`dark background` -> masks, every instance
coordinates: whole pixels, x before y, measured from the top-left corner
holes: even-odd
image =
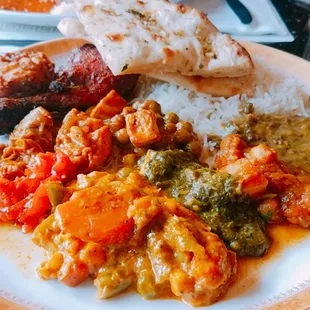
[[[310,6],[298,1],[294,0],[272,0],[274,5],[285,22],[292,34],[295,38],[295,41],[287,43],[267,44],[280,49],[301,57],[307,58],[310,60],[309,22],[310,12]]]

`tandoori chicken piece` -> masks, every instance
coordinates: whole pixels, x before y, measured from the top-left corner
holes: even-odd
[[[73,50],[71,56],[65,64],[58,69],[56,80],[50,84],[50,88],[53,92],[66,93],[74,91],[76,93],[82,92],[88,94],[87,100],[91,102],[87,104],[96,104],[113,89],[117,91],[117,93],[124,97],[130,95],[137,82],[139,75],[132,75],[114,76],[109,68],[102,59],[100,54],[94,45],[86,44]]]
[[[53,151],[53,144],[52,135],[54,123],[53,125],[53,119],[50,113],[43,108],[39,107],[30,112],[15,128],[13,132],[12,132],[10,136],[10,140],[19,139],[30,139],[37,142],[39,144],[43,151]]]
[[[0,97],[11,97],[16,98],[29,96],[47,90],[50,83],[54,78],[55,73],[54,70],[54,64],[50,61],[46,55],[40,52],[16,52],[12,53],[8,53],[0,56]]]
[[[57,74],[57,79],[50,84],[50,91],[27,97],[21,98],[0,98],[0,134],[9,133],[19,121],[30,111],[34,108],[40,106],[49,111],[67,112],[73,108],[80,110],[85,110],[89,107],[95,105],[113,89],[117,91],[121,96],[126,97],[130,96],[135,87],[138,80],[139,75],[130,75],[114,76],[111,71],[104,62],[96,48],[92,45],[88,44],[74,50],[71,56],[66,64],[60,68]]]

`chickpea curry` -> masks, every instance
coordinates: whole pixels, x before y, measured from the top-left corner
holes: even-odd
[[[153,100],[137,101],[131,105],[113,89],[96,105],[91,107],[85,112],[73,109],[64,117],[60,128],[56,128],[51,114],[41,107],[32,110],[15,128],[10,135],[8,144],[1,146],[0,177],[0,221],[19,224],[25,232],[33,232],[33,242],[47,251],[47,259],[37,270],[43,280],[56,279],[73,288],[89,277],[93,278],[98,298],[109,298],[133,286],[144,299],[160,298],[170,293],[192,306],[209,305],[222,297],[236,278],[238,256],[261,256],[267,251],[271,243],[265,226],[286,222],[310,228],[310,179],[304,174],[292,174],[273,149],[262,143],[250,146],[237,134],[231,134],[222,139],[213,169],[199,162],[202,146],[190,123],[182,121],[175,113],[162,114],[160,105]]]

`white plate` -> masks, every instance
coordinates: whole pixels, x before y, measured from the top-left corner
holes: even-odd
[[[191,309],[177,300],[166,300],[144,301],[135,293],[126,293],[109,300],[95,300],[95,287],[89,281],[74,289],[66,287],[56,281],[40,281],[35,274],[35,270],[44,259],[43,251],[32,244],[30,235],[24,235],[20,232],[0,225],[0,296],[32,309],[83,310],[112,310],[117,309],[138,310],[169,310],[173,309],[182,310]],[[204,309],[211,310],[255,310],[274,305],[310,288],[310,231],[297,228],[278,227],[273,230],[272,235],[274,239],[272,249],[279,248],[270,259],[258,258],[239,262],[241,273],[240,278],[230,290],[224,300]],[[282,74],[299,79],[302,84],[310,87],[310,63],[291,55],[260,45],[243,42],[251,54],[264,59],[266,64],[282,70]],[[33,46],[27,49],[43,51],[58,63],[63,61],[73,47],[81,44],[82,40],[68,39],[62,39]],[[309,304],[309,300],[294,310],[305,309]],[[282,309],[292,309],[290,305],[283,304]],[[287,239],[297,239],[298,242],[287,243]]]
[[[6,10],[0,10],[0,21],[29,25],[44,26],[49,26],[56,27],[61,19],[67,16],[62,15],[54,15],[47,13],[40,13],[22,12]]]

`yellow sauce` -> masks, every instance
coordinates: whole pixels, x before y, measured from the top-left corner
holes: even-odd
[[[56,0],[4,0],[0,1],[0,9],[10,10],[14,11],[35,12],[49,12],[53,7],[56,3]]]

